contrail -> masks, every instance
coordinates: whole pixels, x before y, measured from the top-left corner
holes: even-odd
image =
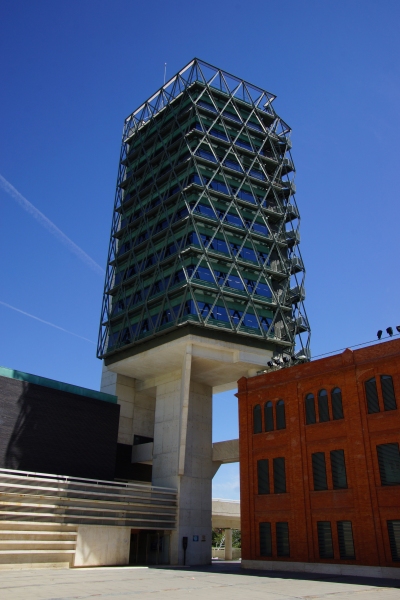
[[[0,174],[0,184],[4,191],[12,197],[29,213],[44,227],[62,243],[73,253],[88,266],[98,274],[103,276],[105,272],[103,268],[99,265],[87,254],[67,236],[51,221],[21,194]]]
[[[96,345],[93,341],[89,339],[72,332],[54,324],[37,317],[19,309],[0,300],[0,304],[31,318],[60,330],[76,337],[80,338],[93,344]]]

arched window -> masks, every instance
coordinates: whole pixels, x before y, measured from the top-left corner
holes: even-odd
[[[311,393],[306,396],[305,400],[306,420],[306,424],[312,424],[316,423],[315,405],[314,396],[315,395],[311,394]]]
[[[397,407],[392,377],[389,375],[380,375],[382,393],[385,411],[391,410],[395,410]]]
[[[261,407],[258,403],[258,405],[254,406],[253,413],[253,431],[256,435],[256,433],[261,433],[262,431],[262,420]]]
[[[377,388],[376,381],[375,377],[374,377],[364,382],[367,402],[368,412],[370,414],[380,412]]]
[[[273,405],[271,401],[269,401],[265,404],[264,408],[265,430],[266,431],[272,431],[274,430],[273,409]]]
[[[342,400],[342,396],[340,388],[336,387],[331,392],[332,413],[333,417],[334,420],[343,419],[344,417],[343,413]]]
[[[318,393],[318,402],[319,418],[319,422],[325,422],[330,420],[329,412],[328,397],[327,391],[325,389],[321,389]]]
[[[285,407],[284,402],[283,400],[279,400],[276,405],[276,422],[277,428],[278,430],[287,428],[286,427],[285,412]]]

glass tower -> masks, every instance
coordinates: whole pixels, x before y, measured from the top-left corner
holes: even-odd
[[[195,58],[125,120],[112,222],[98,346],[98,358],[107,358],[118,353],[136,352],[149,339],[155,346],[169,338],[191,333],[268,349],[275,356],[289,355],[308,359],[310,331],[304,307],[304,268],[299,249],[299,213],[295,199],[294,166],[291,156],[290,128],[275,112],[272,106],[274,95]]]

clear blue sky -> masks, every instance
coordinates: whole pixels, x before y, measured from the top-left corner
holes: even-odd
[[[1,270],[0,301],[87,339],[76,337],[0,304],[1,334],[0,365],[98,389],[101,365],[95,355],[96,342],[103,285],[102,275],[84,255],[77,255],[5,190],[7,181],[101,267],[105,268],[123,119],[162,85],[164,62],[170,77],[195,56],[276,93],[275,109],[293,128],[293,156],[296,166],[297,201],[302,215],[302,252],[306,267],[307,310],[312,329],[312,351],[314,355],[373,339],[377,329],[399,324],[399,198],[398,180],[400,111],[399,35],[400,3],[396,0],[300,0],[243,2],[222,0],[193,3],[185,1],[61,0],[5,0],[2,5],[0,40],[1,80],[0,218]],[[215,440],[237,436],[236,401],[231,394],[216,399]],[[237,468],[232,465],[216,476],[214,496],[238,497]]]

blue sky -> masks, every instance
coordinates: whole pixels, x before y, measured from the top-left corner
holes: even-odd
[[[95,353],[103,284],[101,270],[105,267],[123,120],[162,84],[165,61],[168,78],[196,56],[277,94],[274,109],[291,125],[298,201],[302,218],[301,249],[306,267],[307,310],[312,330],[313,356],[373,339],[378,329],[400,324],[398,247],[400,214],[397,188],[400,112],[399,34],[400,6],[399,1],[295,0],[245,3],[225,0],[190,3],[180,0],[144,2],[116,0],[47,1],[7,0],[2,5],[0,48],[1,52],[0,245],[2,272],[0,291],[1,342],[0,365],[98,389],[101,367]],[[218,440],[237,437],[236,398],[227,394],[215,399],[214,439]],[[215,480],[214,496],[238,498],[237,465],[222,468]],[[45,216],[34,212],[18,193]],[[57,325],[59,330],[37,319]]]

